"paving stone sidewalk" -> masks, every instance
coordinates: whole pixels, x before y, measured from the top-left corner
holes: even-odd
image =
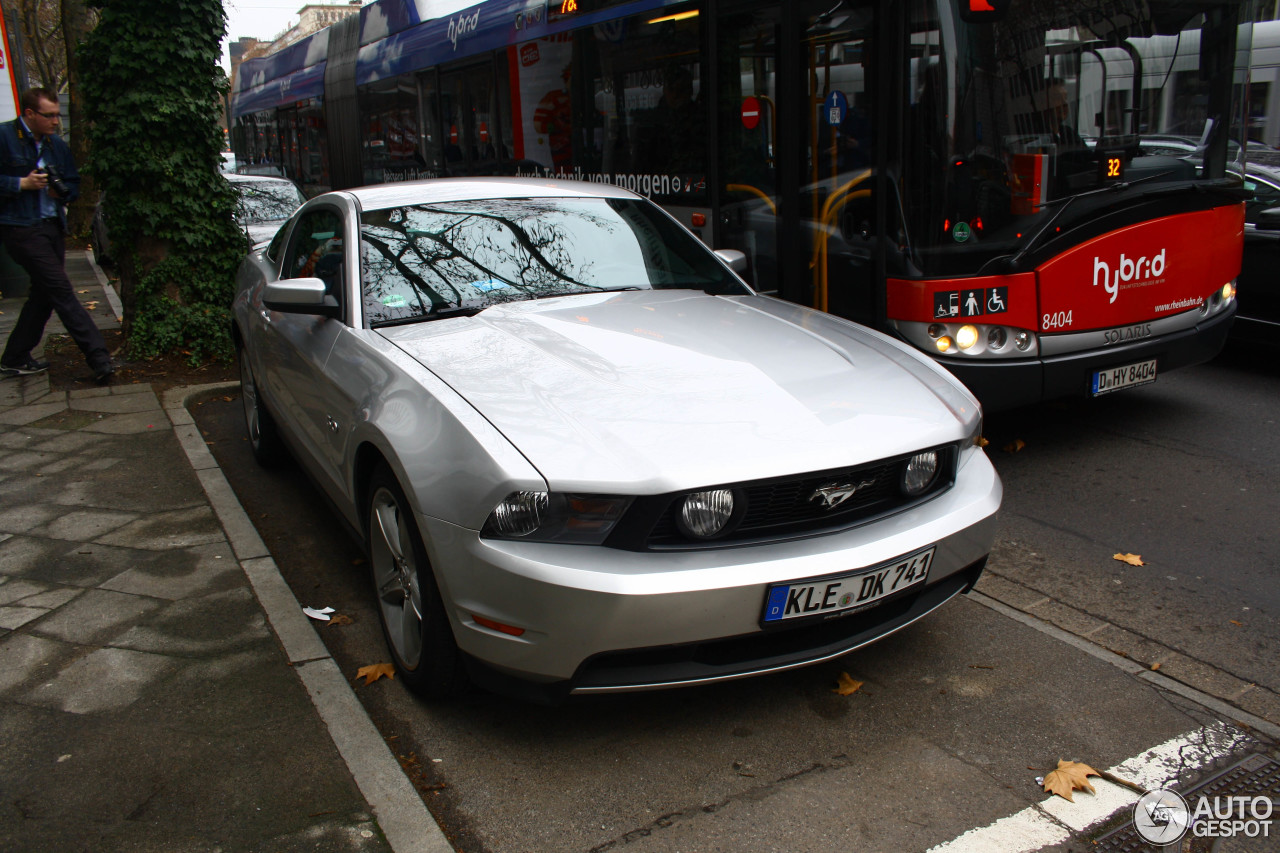
[[[391,848],[302,680],[306,678],[281,646],[167,414],[149,385],[51,392],[47,374],[0,381],[0,851],[385,851]],[[69,253],[68,270],[87,301],[104,300],[93,269],[82,253]],[[0,341],[8,337],[22,300],[0,299]],[[94,315],[105,328],[115,319]]]

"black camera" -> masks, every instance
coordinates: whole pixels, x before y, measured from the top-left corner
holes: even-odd
[[[39,172],[47,176],[48,186],[54,190],[58,195],[64,199],[69,198],[70,191],[66,183],[56,168],[51,165],[45,165]]]

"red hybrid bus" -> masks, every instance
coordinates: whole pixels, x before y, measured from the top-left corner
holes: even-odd
[[[667,0],[381,0],[310,38],[240,67],[232,95],[233,141],[240,169],[291,177],[308,191],[440,176],[502,174],[608,182],[652,197],[708,243],[745,254],[745,276],[755,289],[866,323],[929,353],[967,383],[991,409],[1067,395],[1098,395],[1155,381],[1169,370],[1209,359],[1221,348],[1233,318],[1243,235],[1244,106],[1251,34],[1249,4],[1200,0],[804,0],[789,3]]]

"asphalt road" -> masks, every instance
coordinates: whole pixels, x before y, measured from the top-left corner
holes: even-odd
[[[1280,556],[1280,426],[1280,368],[1273,353],[1232,348],[1211,363],[1159,377],[1155,384],[1094,400],[1061,402],[988,418],[989,451],[1006,487],[1001,526],[991,571],[1074,611],[1058,622],[1070,630],[1164,668],[1275,723],[1280,723]],[[1137,554],[1145,565],[1135,566],[1114,559],[1115,554]],[[1017,440],[1026,446],[1009,453]]]
[[[678,691],[575,699],[556,709],[529,706],[479,692],[453,704],[426,704],[386,679],[356,691],[457,848],[466,851],[626,851],[925,850],[1044,800],[1035,780],[1063,757],[1108,767],[1217,718],[1215,714],[977,602],[962,598],[900,634],[831,663],[769,677]],[[1092,641],[1146,642],[1140,654],[1179,655],[1168,667],[1190,666],[1273,689],[1280,686],[1276,625],[1277,497],[1269,482],[1280,470],[1275,424],[1280,410],[1280,377],[1253,357],[1231,357],[1107,399],[1048,405],[989,418],[990,451],[1007,486],[1002,525],[992,563],[990,592],[1042,618],[1073,625]],[[319,630],[344,672],[387,660],[361,553],[295,464],[267,472],[255,466],[243,436],[239,399],[232,394],[192,408],[212,450],[302,604],[332,607],[352,621]],[[831,690],[842,671],[865,684],[851,697]],[[1140,554],[1145,567],[1113,561],[1117,552]],[[1015,454],[1002,449],[1017,439],[1026,445]]]

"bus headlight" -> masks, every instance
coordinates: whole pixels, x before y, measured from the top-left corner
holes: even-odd
[[[1035,331],[1009,326],[981,323],[916,322],[892,320],[893,325],[906,340],[927,352],[955,357],[987,359],[1035,356],[1038,350],[1038,339]]]

